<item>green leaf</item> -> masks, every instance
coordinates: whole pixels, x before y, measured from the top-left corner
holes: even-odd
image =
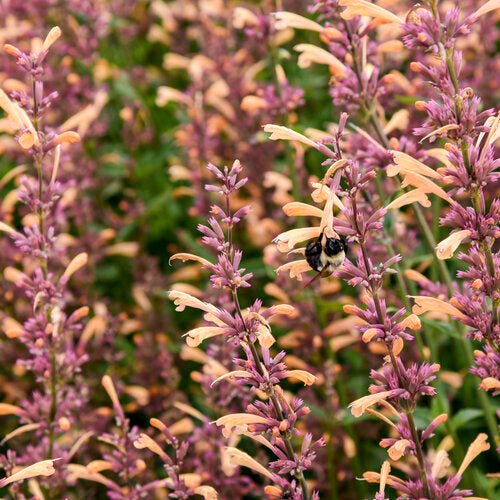
[[[460,410],[452,417],[451,422],[452,427],[456,430],[464,425],[469,422],[482,416],[484,411],[478,409],[472,408],[465,408]]]

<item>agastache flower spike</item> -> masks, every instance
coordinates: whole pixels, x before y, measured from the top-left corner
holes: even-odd
[[[430,297],[416,297],[418,304],[413,313],[403,320],[407,308],[400,308],[392,317],[388,314],[386,302],[380,295],[385,283],[385,277],[392,271],[391,266],[401,260],[399,254],[380,264],[375,264],[367,249],[368,240],[383,228],[382,222],[387,210],[374,208],[372,213],[366,214],[360,196],[374,177],[372,170],[353,161],[342,162],[337,158],[338,167],[328,171],[327,176],[336,176],[340,171],[340,179],[335,177],[330,183],[332,193],[337,193],[342,200],[341,215],[333,218],[333,206],[331,193],[325,211],[320,213],[311,206],[292,203],[284,208],[292,213],[322,217],[322,221],[329,220],[333,230],[359,245],[356,266],[348,260],[335,274],[353,286],[360,286],[366,293],[363,307],[348,304],[343,307],[345,312],[356,316],[362,320],[361,330],[365,342],[377,341],[384,343],[387,353],[386,362],[379,371],[372,370],[371,377],[375,382],[369,389],[370,394],[350,403],[352,414],[357,417],[369,412],[383,420],[387,418],[370,408],[378,403],[389,406],[398,417],[399,422],[395,427],[400,437],[382,440],[380,444],[386,448],[391,459],[398,460],[410,453],[416,457],[418,466],[417,482],[410,476],[408,480],[390,484],[387,480],[387,471],[384,476],[385,483],[399,490],[410,492],[418,498],[440,499],[438,491],[444,487],[451,493],[458,483],[441,485],[438,479],[429,473],[428,459],[424,454],[424,441],[431,437],[435,428],[446,420],[446,415],[434,420],[422,433],[417,429],[413,415],[420,397],[436,395],[436,389],[430,384],[441,367],[435,363],[405,363],[401,355],[405,341],[411,341],[413,337],[406,329],[419,329],[422,325],[417,315],[436,306],[437,302],[448,307],[445,311],[458,317],[464,317],[462,309]],[[412,169],[419,169],[432,178],[439,177],[434,171],[421,166],[418,162],[409,160],[400,155],[396,160],[399,171],[403,171],[406,178],[413,176],[425,177],[415,173]],[[276,242],[288,250],[309,235],[306,230],[302,233],[287,232],[277,238]],[[426,184],[414,181],[419,189]],[[436,185],[428,192],[437,192]]]
[[[324,444],[321,439],[313,443],[310,434],[304,438],[301,454],[297,453],[292,446],[292,436],[301,434],[296,427],[297,420],[310,412],[299,398],[288,399],[279,384],[285,377],[311,385],[317,378],[304,370],[288,370],[283,360],[284,352],[272,358],[269,350],[275,341],[270,324],[278,314],[292,315],[294,309],[285,303],[263,310],[259,299],[246,310],[241,308],[238,289],[250,287],[252,275],[240,267],[244,253],[235,248],[233,240],[235,225],[250,211],[246,207],[232,214],[230,199],[232,195],[246,184],[246,178],[238,179],[243,167],[236,160],[230,170],[226,167],[222,170],[210,164],[208,168],[220,183],[208,184],[206,189],[223,197],[224,208],[214,205],[211,209],[210,227],[200,225],[199,230],[203,233],[202,243],[217,251],[217,264],[205,263],[204,267],[211,272],[210,280],[214,287],[227,290],[232,295],[232,308],[219,308],[178,291],[170,291],[169,296],[181,311],[187,305],[206,311],[205,319],[213,325],[196,328],[187,333],[188,346],[197,346],[205,339],[222,335],[240,345],[245,356],[233,360],[239,369],[224,373],[215,379],[210,388],[235,380],[242,386],[256,387],[258,393],[266,395],[267,402],[256,400],[247,406],[247,413],[232,413],[219,418],[215,424],[224,427],[223,435],[229,439],[236,433],[248,435],[265,444],[278,458],[266,467],[236,448],[227,448],[232,463],[249,467],[270,479],[281,491],[288,492],[292,498],[306,500],[311,498],[303,472],[311,467],[316,454],[316,450]],[[289,136],[288,129],[273,126],[272,133]],[[184,260],[199,260],[196,256],[178,254],[172,257]],[[324,230],[331,231],[331,218],[326,215],[323,221]],[[308,142],[304,136],[292,134],[292,138]],[[297,481],[284,477],[291,474]],[[328,204],[331,210],[334,198]],[[312,231],[319,234],[319,228]]]

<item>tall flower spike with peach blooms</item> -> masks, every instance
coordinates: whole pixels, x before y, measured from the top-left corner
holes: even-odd
[[[434,91],[429,100],[419,102],[418,109],[426,114],[425,122],[414,131],[423,137],[422,142],[445,128],[448,140],[444,147],[444,167],[437,170],[441,175],[441,182],[449,188],[448,195],[452,198],[451,209],[440,220],[440,225],[451,228],[453,232],[435,247],[439,259],[450,259],[461,244],[468,242],[469,250],[458,253],[458,258],[467,265],[467,269],[458,271],[456,276],[462,279],[462,290],[453,293],[452,300],[459,310],[462,323],[470,327],[466,335],[484,344],[484,353],[498,350],[500,343],[500,254],[496,243],[500,235],[498,228],[500,223],[500,198],[491,196],[487,187],[498,183],[500,162],[495,144],[500,130],[500,117],[491,109],[480,109],[485,107],[474,89],[461,80],[464,55],[459,46],[470,33],[481,16],[500,8],[497,1],[489,1],[472,13],[464,12],[465,6],[456,7],[451,13],[442,11],[441,4],[419,10],[403,26],[405,33],[404,40],[407,47],[419,52],[431,50],[440,56],[432,65],[414,62],[413,69],[424,83],[428,83]],[[470,371],[482,378],[496,377],[495,369],[490,373],[479,354]],[[498,438],[498,432],[494,420],[491,416],[488,423],[490,434]],[[470,346],[466,351],[468,362],[472,364],[473,358]],[[487,396],[479,394],[481,402],[487,403]],[[481,384],[479,388],[488,388],[487,384]],[[492,414],[485,408],[485,414]]]
[[[399,4],[378,6],[368,2],[346,0],[341,2],[317,2],[314,10],[322,15],[319,19],[334,25],[337,32],[329,36],[327,30],[322,31],[321,41],[327,44],[329,49],[346,67],[346,78],[333,77],[330,81],[330,90],[334,104],[344,109],[355,111],[364,127],[353,126],[356,132],[344,142],[344,150],[363,164],[376,166],[378,173],[372,186],[368,188],[366,196],[375,201],[379,199],[388,210],[395,210],[409,204],[420,229],[420,238],[435,255],[433,267],[437,268],[442,282],[428,285],[424,293],[455,295],[456,290],[447,265],[439,258],[451,253],[457,241],[454,236],[438,247],[435,236],[421,207],[430,207],[430,192],[445,200],[451,207],[446,219],[461,208],[454,198],[460,193],[448,188],[454,177],[468,178],[470,173],[463,168],[457,170],[455,161],[451,169],[446,150],[439,148],[424,151],[413,136],[419,136],[431,142],[448,137],[452,140],[471,131],[471,137],[482,137],[476,147],[486,138],[487,126],[492,125],[490,110],[482,111],[472,89],[465,86],[461,92],[450,92],[454,87],[453,79],[442,76],[452,67],[464,69],[461,56],[466,57],[467,50],[459,55],[449,50],[457,38],[464,38],[469,32],[474,16],[460,18],[458,8],[439,13],[443,6],[434,1],[402,13]],[[437,99],[430,109],[424,101],[417,101],[415,109],[428,112],[430,120],[423,127],[415,129],[415,135],[402,121],[402,135],[398,138],[386,125],[385,114],[393,112],[393,116],[403,110],[390,108],[400,87],[408,95],[424,93],[428,83],[430,89],[438,89],[445,100]],[[414,80],[394,70],[382,75],[388,68],[385,60],[376,56],[384,54],[384,37],[405,31],[404,41],[407,48],[418,47],[423,49],[418,57],[422,62],[411,62],[411,69],[424,77],[424,86],[415,86]],[[459,301],[470,311],[467,325],[474,327],[469,336],[481,338],[480,328],[487,331],[489,337],[492,324],[486,312],[488,300],[475,305],[476,293],[465,290]],[[389,255],[409,254],[404,241],[406,235],[411,243],[413,217],[406,217],[403,230],[396,239],[393,233],[385,242]],[[383,176],[384,171],[398,183],[399,169],[390,167],[396,156],[403,160],[407,169],[401,171],[405,192],[391,203],[385,201],[394,191],[394,184]],[[471,345],[465,338],[466,331],[462,323],[452,321],[451,325],[460,342],[469,364],[473,361]],[[402,273],[409,260],[405,259],[401,264],[395,263],[396,277],[403,294],[407,297],[415,284]],[[480,394],[479,399],[491,436],[497,435],[494,413],[486,396]],[[490,266],[495,259],[483,259],[475,254],[473,244],[474,268]],[[422,162],[426,157],[443,163],[448,169],[441,168],[434,171]],[[447,225],[465,230],[470,228],[462,226],[469,215],[462,210],[461,221],[446,221]],[[489,221],[495,223],[497,215],[496,201],[491,207]],[[437,54],[448,62],[435,65],[431,53]],[[403,50],[402,44],[388,44],[390,52]],[[475,290],[481,290],[483,281],[479,277],[474,283]],[[476,56],[468,65],[477,75]],[[424,354],[423,341],[416,335],[420,353]],[[496,170],[497,166],[489,162],[479,178],[492,167]],[[431,346],[431,356],[436,359],[436,348]],[[490,12],[494,4],[489,2],[486,10]],[[493,40],[497,32],[494,27],[491,31]],[[478,27],[475,34],[486,32]],[[413,249],[418,245],[419,241],[413,241]],[[411,307],[405,296],[407,309]],[[407,119],[406,125],[415,125]],[[494,130],[490,138],[497,137]],[[463,258],[470,261],[471,254]],[[489,226],[490,235],[495,230]],[[472,145],[476,138],[467,142]],[[471,237],[463,242],[474,241]],[[408,192],[410,186],[417,188]],[[407,114],[407,118],[416,119]]]
[[[265,400],[255,400],[247,406],[246,413],[229,414],[218,419],[216,424],[224,428],[223,435],[227,438],[234,434],[247,436],[268,448],[276,459],[264,465],[260,464],[244,453],[236,449],[230,452],[232,463],[253,468],[272,481],[273,485],[284,496],[298,500],[318,499],[317,492],[310,493],[304,474],[311,466],[318,448],[324,445],[323,439],[313,442],[311,433],[304,436],[300,453],[294,449],[292,438],[300,433],[296,427],[298,419],[310,411],[299,398],[289,397],[279,385],[286,376],[309,385],[315,383],[315,377],[303,370],[288,370],[283,360],[285,353],[281,352],[272,357],[271,350],[275,341],[270,326],[276,316],[293,314],[293,307],[285,304],[263,309],[261,300],[257,300],[246,309],[241,306],[239,292],[242,287],[250,287],[252,275],[241,267],[242,253],[234,244],[236,224],[249,212],[250,207],[243,207],[233,213],[231,206],[231,195],[241,189],[247,182],[247,178],[240,178],[242,167],[237,159],[230,169],[226,166],[222,170],[211,164],[207,167],[218,183],[205,185],[208,191],[217,193],[223,200],[222,206],[213,204],[207,226],[199,225],[203,244],[217,251],[217,261],[204,263],[204,267],[211,273],[210,279],[214,288],[226,290],[233,297],[230,306],[216,307],[179,291],[170,291],[169,296],[180,311],[187,306],[202,310],[206,321],[211,326],[202,326],[188,332],[188,345],[199,345],[204,339],[221,335],[240,345],[244,357],[233,360],[238,369],[222,375],[213,383],[222,384],[231,382],[262,396]],[[170,258],[189,259],[199,260],[196,256],[178,254]]]
[[[372,370],[371,377],[374,382],[369,388],[370,395],[362,397],[350,404],[352,415],[358,417],[366,413],[376,416],[391,426],[394,431],[394,437],[383,439],[380,443],[392,460],[397,461],[408,455],[414,455],[413,468],[408,468],[408,478],[397,485],[396,489],[403,492],[411,498],[426,498],[433,500],[466,496],[472,493],[456,489],[462,475],[457,475],[443,484],[431,474],[432,458],[424,454],[424,443],[431,437],[438,426],[447,421],[447,414],[440,415],[421,431],[417,428],[413,414],[421,397],[436,395],[436,390],[430,383],[441,368],[437,363],[403,362],[402,351],[405,343],[414,339],[409,330],[421,328],[421,323],[416,315],[404,316],[407,311],[404,307],[391,314],[382,295],[386,274],[393,272],[390,267],[402,257],[396,256],[385,262],[375,263],[367,250],[367,244],[382,228],[382,220],[387,210],[383,207],[366,216],[362,195],[375,175],[372,168],[362,166],[352,160],[342,157],[340,148],[329,152],[328,168],[315,196],[317,200],[321,200],[321,193],[329,198],[322,211],[313,206],[294,202],[283,208],[291,213],[319,217],[322,221],[319,227],[294,230],[279,236],[276,240],[279,248],[286,251],[293,250],[295,244],[317,236],[327,225],[338,234],[345,236],[351,243],[359,245],[356,265],[346,258],[344,266],[334,273],[353,286],[359,286],[364,292],[363,307],[348,304],[344,306],[344,311],[359,318],[363,341],[370,342],[378,341],[384,345],[387,353],[384,364],[378,371]],[[372,409],[376,405],[384,405],[396,418],[396,422],[391,422],[384,414]],[[333,216],[334,194],[341,200],[339,217]],[[450,313],[460,314],[459,310],[450,305]],[[340,142],[340,137],[331,141],[336,148]]]
[[[21,147],[27,151],[34,164],[32,172],[21,177],[18,199],[28,213],[21,221],[21,227],[8,232],[20,254],[21,269],[10,268],[6,274],[24,294],[30,306],[31,314],[21,324],[11,317],[11,324],[16,326],[10,330],[12,342],[20,342],[24,347],[22,356],[18,361],[32,374],[38,389],[20,403],[23,410],[17,415],[23,425],[9,434],[9,440],[17,455],[7,453],[6,462],[18,466],[30,465],[35,457],[45,466],[46,478],[40,479],[42,485],[49,488],[54,495],[62,495],[67,486],[68,473],[65,466],[77,436],[87,402],[88,389],[79,374],[88,357],[85,351],[77,355],[75,338],[83,327],[82,321],[89,313],[88,306],[75,308],[75,299],[69,289],[68,282],[77,278],[89,257],[84,251],[72,258],[56,244],[59,235],[64,187],[56,178],[62,152],[81,140],[75,131],[58,132],[46,124],[47,109],[56,103],[57,93],[45,94],[43,77],[49,52],[60,36],[61,30],[56,26],[48,34],[44,42],[30,53],[26,53],[11,45],[5,45],[4,50],[15,57],[17,65],[26,72],[32,94],[13,92],[8,96],[0,90],[0,104],[18,132],[16,137]],[[54,457],[63,457],[59,474],[52,474]],[[23,440],[35,432],[38,438],[23,450]],[[36,464],[24,469],[26,476],[36,470]]]

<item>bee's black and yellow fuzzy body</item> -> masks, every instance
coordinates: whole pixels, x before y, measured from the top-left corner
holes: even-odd
[[[312,269],[323,275],[328,275],[332,272],[344,262],[347,250],[347,244],[343,238],[328,237],[323,235],[323,232],[317,240],[308,244],[305,251],[305,256],[308,263]]]

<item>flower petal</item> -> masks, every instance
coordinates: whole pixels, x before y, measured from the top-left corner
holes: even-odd
[[[307,227],[305,228],[293,229],[280,234],[272,241],[278,244],[278,249],[283,252],[287,252],[295,247],[299,243],[313,239],[319,237],[321,231],[320,227]]]
[[[406,187],[409,185],[419,188],[426,193],[432,193],[436,195],[449,202],[453,201],[442,188],[426,177],[422,175],[412,172],[408,171],[403,173],[404,179],[402,184],[402,188]]]
[[[398,151],[392,151],[394,160],[394,163],[400,168],[395,172],[392,168],[388,174],[390,176],[398,174],[396,173],[411,172],[415,172],[415,173],[436,179],[441,179],[441,175],[437,172],[423,163],[409,155],[405,153]]]
[[[452,305],[442,300],[433,297],[423,296],[409,296],[415,300],[415,304],[412,308],[413,313],[419,315],[423,314],[427,312],[436,312],[448,314],[455,316],[463,320],[466,316],[462,312]]]
[[[304,370],[291,370],[287,372],[285,376],[288,378],[299,380],[301,381],[307,386],[313,385],[316,381],[317,377],[310,373]]]
[[[264,127],[264,132],[272,133],[269,139],[274,140],[282,139],[285,140],[297,141],[312,147],[317,148],[317,146],[315,142],[303,135],[286,127],[272,124],[265,124]]]
[[[187,306],[195,308],[200,309],[208,313],[211,313],[217,316],[219,312],[218,308],[208,303],[202,301],[186,293],[178,291],[168,291],[167,294],[168,298],[173,301],[176,306],[176,311],[183,311],[185,308]]]
[[[441,241],[436,247],[436,252],[438,259],[442,260],[451,258],[456,250],[464,240],[470,237],[472,233],[468,230],[461,230],[450,234],[447,238]]]
[[[392,201],[386,208],[388,210],[397,209],[410,204],[417,202],[423,206],[427,208],[431,206],[431,202],[425,193],[422,189],[414,189],[410,191],[403,194]]]
[[[201,344],[201,342],[207,339],[215,336],[224,334],[226,332],[225,328],[209,326],[210,327],[200,327],[189,331],[184,335],[187,337],[186,340],[187,345],[191,347],[196,347]]]
[[[394,14],[387,10],[377,5],[364,0],[340,0],[339,5],[346,7],[346,9],[340,14],[343,19],[349,20],[357,15],[376,18],[381,23],[392,23],[403,24],[404,21]]]
[[[274,26],[276,30],[281,30],[289,28],[302,29],[314,31],[321,32],[323,31],[323,27],[319,24],[312,20],[294,13],[285,11],[279,11],[272,14],[275,20]]]
[[[226,450],[228,452],[231,462],[237,465],[247,467],[265,476],[274,481],[275,479],[272,473],[257,461],[247,454],[236,448],[231,447],[227,447]]]
[[[349,405],[351,412],[354,417],[359,417],[365,412],[367,408],[376,404],[382,400],[384,400],[392,394],[392,391],[382,391],[362,397],[357,400],[353,402]]]
[[[290,278],[297,278],[298,281],[302,281],[302,274],[312,270],[308,263],[306,259],[299,260],[287,263],[281,266],[276,269],[276,273],[287,271],[290,273]]]
[[[283,210],[287,216],[305,216],[322,217],[323,213],[322,210],[317,207],[305,203],[299,202],[290,202],[283,206]]]
[[[293,49],[301,53],[298,60],[298,66],[301,68],[307,68],[313,63],[328,65],[332,73],[343,77],[346,73],[346,66],[332,54],[325,50],[312,44],[297,44]]]
[[[191,261],[196,261],[210,268],[214,265],[206,259],[203,258],[197,255],[188,253],[179,253],[172,255],[169,259],[169,264],[170,264],[172,260],[182,260],[182,262]]]

